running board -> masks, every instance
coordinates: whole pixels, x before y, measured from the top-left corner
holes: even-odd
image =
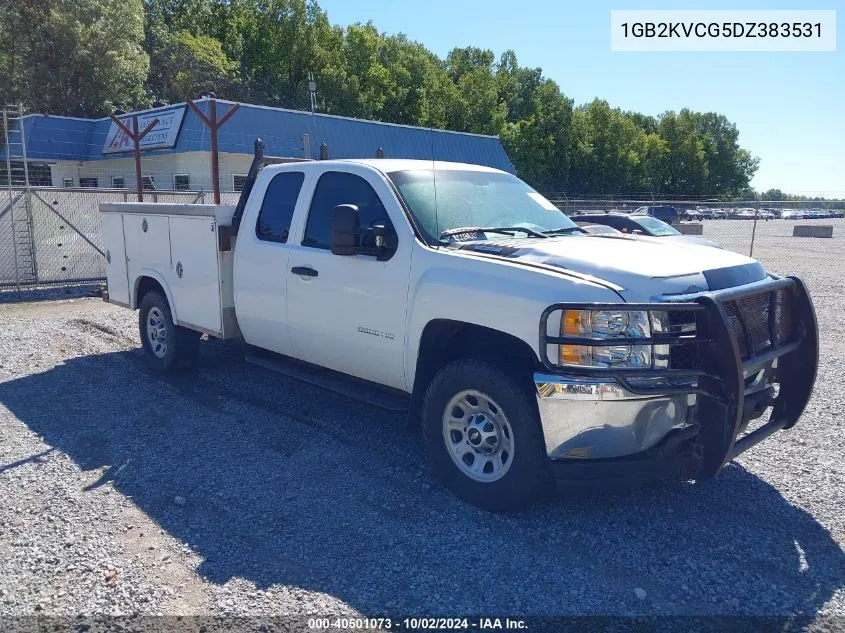
[[[407,413],[410,407],[410,395],[383,388],[373,383],[356,379],[335,371],[286,358],[280,355],[261,351],[261,356],[254,353],[247,353],[245,361],[285,376],[370,405],[392,412]]]

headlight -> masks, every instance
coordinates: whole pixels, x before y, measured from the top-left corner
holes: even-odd
[[[565,337],[575,337],[602,340],[641,338],[650,338],[651,332],[648,313],[643,311],[599,310],[563,310],[561,317],[560,336]],[[610,344],[598,346],[563,344],[559,346],[559,363],[563,365],[589,367],[652,367],[652,348],[650,344],[639,345],[626,343],[617,345]]]

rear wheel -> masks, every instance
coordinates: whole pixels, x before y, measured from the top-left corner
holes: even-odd
[[[427,453],[435,475],[459,497],[473,504],[492,511],[509,511],[528,506],[545,492],[548,480],[544,447],[538,413],[527,389],[514,377],[486,362],[474,359],[463,359],[447,365],[436,374],[427,390],[423,405],[423,429]]]
[[[139,316],[139,333],[148,363],[157,371],[166,372],[172,371],[179,366],[194,363],[198,357],[200,333],[175,324],[166,298],[159,291],[152,291],[145,294],[141,302]]]

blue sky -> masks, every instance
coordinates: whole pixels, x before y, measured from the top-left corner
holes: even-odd
[[[761,191],[775,186],[785,191],[845,198],[845,53],[842,36],[845,4],[838,0],[802,7],[806,3],[775,0],[723,4],[653,1],[649,3],[617,1],[563,2],[559,0],[523,0],[516,2],[469,0],[426,0],[422,2],[404,2],[400,0],[318,0],[332,22],[341,25],[371,21],[381,32],[404,33],[442,57],[454,46],[472,45],[491,49],[497,54],[513,48],[521,66],[542,67],[544,74],[558,82],[563,92],[580,104],[599,96],[614,106],[656,115],[666,110],[685,108],[723,113],[739,127],[740,144],[762,160],[752,185]],[[843,9],[837,12],[837,52],[776,53],[772,52],[610,52],[610,9],[706,9]]]

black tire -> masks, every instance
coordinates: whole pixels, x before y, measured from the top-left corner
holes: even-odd
[[[537,406],[525,385],[501,369],[485,361],[470,358],[455,361],[445,366],[434,376],[425,393],[422,410],[422,428],[427,455],[434,474],[457,496],[472,504],[494,512],[514,511],[529,506],[550,490],[547,461]],[[446,407],[454,396],[465,390],[474,390],[492,398],[504,412],[513,434],[513,456],[509,468],[499,480],[488,482],[476,481],[459,469],[452,457],[444,439],[443,416]]]
[[[141,301],[139,315],[139,332],[146,359],[150,366],[157,371],[164,373],[170,372],[180,367],[194,364],[198,356],[201,333],[179,326],[174,323],[169,305],[165,297],[158,291],[150,291],[144,295]],[[151,313],[156,314],[156,310],[160,316],[164,332],[158,339],[164,342],[164,349],[163,354],[158,347],[155,351],[148,335],[147,326]]]

